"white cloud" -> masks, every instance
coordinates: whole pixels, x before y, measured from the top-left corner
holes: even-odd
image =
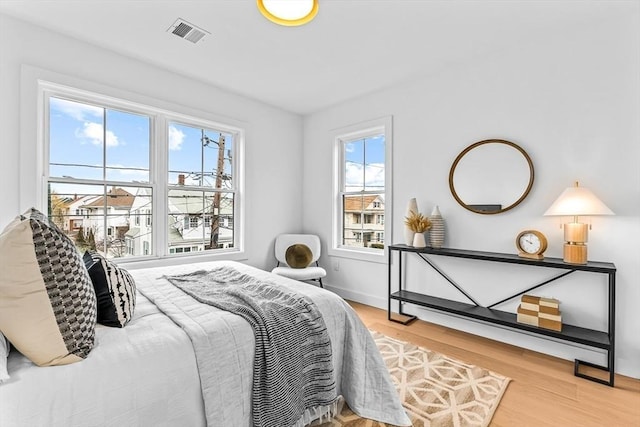
[[[75,133],[76,137],[88,139],[92,144],[97,145],[102,145],[103,137],[103,127],[101,124],[93,122],[85,122],[82,129],[77,129]],[[106,139],[107,147],[115,147],[122,144],[117,137],[113,132],[108,130],[106,133]]]
[[[385,181],[384,164],[378,163],[367,164],[364,175],[363,177],[363,164],[348,162],[346,163],[345,176],[345,180],[346,186],[351,188],[356,187],[362,188],[364,183],[368,187],[384,187]],[[362,181],[366,179],[366,183]]]
[[[50,100],[50,107],[52,111],[56,111],[71,117],[79,121],[86,121],[87,116],[96,117],[103,117],[103,108],[93,106],[52,97]]]
[[[180,150],[185,138],[185,134],[180,130],[173,126],[169,126],[169,150]]]

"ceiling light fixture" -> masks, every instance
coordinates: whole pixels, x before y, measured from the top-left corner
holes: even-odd
[[[311,21],[316,15],[318,11],[318,0],[257,0],[257,7],[264,16],[271,21],[279,25],[288,26],[298,26],[303,25]]]

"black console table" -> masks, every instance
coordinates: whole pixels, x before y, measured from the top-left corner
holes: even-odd
[[[416,248],[402,244],[388,246],[388,320],[406,324],[416,319],[416,316],[404,314],[401,303],[408,303],[460,316],[482,321],[557,339],[576,343],[605,350],[607,354],[607,367],[576,359],[574,363],[574,375],[614,387],[615,323],[615,291],[616,269],[615,264],[604,262],[589,262],[583,265],[569,264],[558,258],[545,258],[541,260],[526,259],[513,254],[486,252],[445,248]],[[608,279],[608,328],[606,332],[578,327],[573,325],[563,324],[561,332],[545,329],[517,322],[515,313],[497,310],[493,307],[566,276],[577,271],[606,274]],[[432,256],[442,256],[502,263],[517,264],[558,269],[563,271],[551,278],[485,307],[478,303],[433,262]],[[465,303],[427,295],[426,294],[403,290],[402,269],[403,254],[414,253],[430,266],[468,299],[471,303]],[[580,372],[580,365],[599,369],[610,373],[608,381]],[[392,293],[392,263],[394,251],[398,253],[398,290]],[[393,299],[400,302],[398,312],[404,318],[400,319],[392,315],[391,304]]]

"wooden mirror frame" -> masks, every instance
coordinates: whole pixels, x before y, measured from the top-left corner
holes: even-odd
[[[534,167],[531,159],[524,149],[512,142],[499,139],[487,139],[472,144],[464,149],[455,159],[451,167],[449,175],[449,184],[450,190],[454,198],[461,206],[470,211],[475,213],[488,215],[502,213],[514,208],[526,198],[532,187],[534,180]],[[517,150],[523,155],[527,162],[529,167],[529,183],[522,195],[513,203],[509,206],[494,210],[482,210],[474,208],[461,200],[455,189],[453,181],[455,170],[458,164],[467,153],[477,147],[487,144],[493,144],[491,143],[503,144],[511,147]]]

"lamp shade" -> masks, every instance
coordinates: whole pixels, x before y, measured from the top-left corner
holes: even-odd
[[[547,210],[543,216],[572,216],[595,215],[614,215],[614,212],[612,211],[588,189],[584,187],[579,187],[576,181],[576,186],[567,188],[554,202]]]

